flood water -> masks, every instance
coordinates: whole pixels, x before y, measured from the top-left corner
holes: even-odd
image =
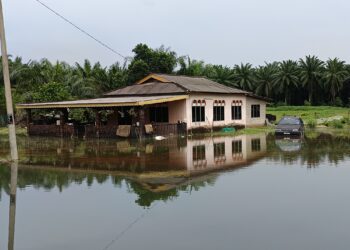
[[[350,137],[342,135],[336,136],[325,133],[314,133],[303,138],[284,139],[265,134],[195,139],[173,138],[160,141],[144,141],[90,140],[51,138],[18,138],[20,161],[18,165],[0,164],[0,249],[58,249],[82,249],[163,250],[194,249],[203,250],[222,249],[255,250],[350,249]],[[0,159],[4,160],[9,157],[7,137],[0,137]]]

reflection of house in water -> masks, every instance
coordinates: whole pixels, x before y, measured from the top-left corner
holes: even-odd
[[[228,137],[206,138],[199,140],[188,140],[187,145],[188,149],[192,148],[192,150],[187,150],[186,165],[186,169],[191,172],[204,171],[209,171],[222,168],[227,168],[244,165],[264,155],[266,151],[266,138],[265,134],[260,134],[256,135],[244,135],[233,137]]]
[[[26,168],[78,172],[97,174],[106,174],[123,177],[136,181],[148,189],[154,191],[165,191],[193,180],[200,175],[203,177],[207,173],[224,169],[238,168],[246,165],[264,155],[266,151],[266,134],[256,135],[243,135],[232,137],[211,137],[199,139],[171,138],[161,141],[145,141],[141,143],[137,141],[91,140],[84,141],[80,140],[44,140],[40,137],[40,144],[34,138],[26,139],[20,145],[20,153],[21,165],[25,164]]]

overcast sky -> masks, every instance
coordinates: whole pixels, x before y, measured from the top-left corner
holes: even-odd
[[[349,16],[350,0],[153,0],[40,0],[45,3],[125,56],[132,56],[132,48],[139,43],[145,43],[154,48],[163,45],[169,47],[180,55],[188,55],[192,58],[215,64],[221,64],[232,66],[241,62],[249,62],[256,65],[283,59],[297,59],[308,54],[316,55],[324,60],[330,57],[338,57],[350,63],[350,21]],[[22,57],[26,61],[30,59],[39,59],[45,57],[53,61],[58,59],[71,63],[87,58],[94,62],[99,61],[106,66],[122,59],[104,48],[63,21],[33,0],[2,0],[3,2],[9,54]]]

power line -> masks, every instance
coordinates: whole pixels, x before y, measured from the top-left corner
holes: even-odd
[[[78,30],[98,43],[112,52],[117,55],[121,57],[126,60],[127,58],[106,44],[89,33],[72,22],[44,3],[39,0],[34,0],[37,2],[47,9],[60,18],[66,22],[71,25]]]

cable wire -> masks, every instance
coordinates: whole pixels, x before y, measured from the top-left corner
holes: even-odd
[[[50,7],[41,1],[39,0],[34,0],[50,11],[60,18],[66,22],[71,25],[78,30],[98,43],[115,54],[121,57],[126,60],[127,58],[109,46],[89,33],[72,22],[65,17],[61,15],[61,14],[54,10]]]
[[[136,224],[142,219],[156,206],[157,202],[155,202],[151,207],[133,221],[123,230],[118,234],[115,237],[115,238],[110,241],[102,250],[106,250],[108,249],[123,236],[128,231]]]

